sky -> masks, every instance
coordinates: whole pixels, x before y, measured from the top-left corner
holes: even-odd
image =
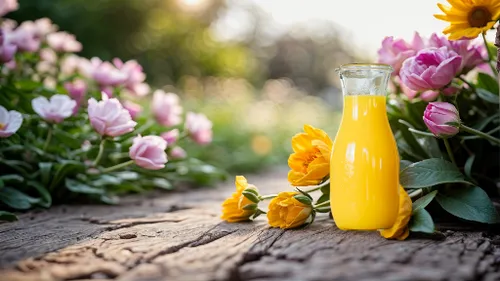
[[[256,5],[272,18],[273,25],[268,28],[277,34],[282,33],[291,28],[302,25],[309,25],[317,21],[323,21],[335,23],[349,33],[357,52],[364,52],[367,57],[375,57],[381,42],[386,35],[410,40],[413,36],[415,30],[425,37],[434,32],[440,33],[449,24],[433,17],[433,15],[441,12],[437,6],[437,2],[446,3],[445,0],[320,0],[229,0],[229,7],[233,7],[225,16],[225,18],[216,29],[222,38],[238,37],[239,33],[245,32],[251,24],[242,12],[238,10],[238,6]],[[495,33],[491,31],[488,37],[492,41]]]

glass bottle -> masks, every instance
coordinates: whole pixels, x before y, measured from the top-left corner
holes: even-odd
[[[332,214],[337,226],[341,229],[350,230],[372,230],[390,228],[394,223],[398,214],[399,194],[399,157],[396,143],[389,124],[386,109],[386,94],[388,81],[393,70],[389,65],[375,64],[346,64],[337,69],[341,79],[344,104],[342,120],[333,145],[330,169],[330,198]]]

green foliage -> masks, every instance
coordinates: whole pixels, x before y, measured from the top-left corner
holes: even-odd
[[[424,209],[418,209],[412,213],[412,216],[409,223],[409,230],[413,232],[433,233],[435,228],[434,223],[430,214]]]
[[[468,183],[456,166],[449,162],[442,159],[435,158],[431,158],[410,165],[401,171],[400,180],[401,185],[408,189],[428,187],[445,183]]]

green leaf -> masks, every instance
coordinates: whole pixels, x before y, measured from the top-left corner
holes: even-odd
[[[68,178],[66,178],[65,183],[67,189],[75,193],[92,194],[96,194],[100,195],[104,194],[104,190],[99,188],[92,187],[84,183]]]
[[[316,208],[315,211],[319,213],[328,213],[332,210],[331,209],[328,205],[328,207]]]
[[[412,216],[409,223],[409,231],[414,232],[433,233],[435,228],[434,223],[431,216],[430,215],[425,209],[420,209],[417,211],[413,212]]]
[[[92,185],[97,187],[109,185],[118,185],[122,183],[122,181],[120,178],[113,176],[105,174],[103,174],[98,176],[98,178],[92,182]]]
[[[49,190],[54,190],[54,188],[58,186],[62,181],[69,174],[73,172],[83,171],[84,167],[83,163],[77,161],[69,160],[64,160],[60,162],[62,163],[56,165],[56,172],[52,181],[50,185]]]
[[[50,178],[50,174],[53,164],[54,163],[48,162],[40,162],[39,165],[40,173],[41,177],[41,181],[43,185],[48,186],[49,184]]]
[[[116,172],[112,174],[112,175],[117,177],[122,180],[135,180],[139,179],[139,173],[131,171],[123,171],[119,172]]]
[[[165,190],[172,190],[173,188],[172,184],[167,179],[161,178],[154,178],[153,181],[154,186]]]
[[[475,156],[477,155],[473,154],[469,156],[465,163],[464,168],[464,172],[467,177],[471,179],[472,179],[472,168],[475,158]]]
[[[420,210],[425,208],[428,204],[432,202],[438,192],[439,191],[435,190],[416,200],[412,205],[413,212],[416,212]]]
[[[474,129],[482,131],[488,124],[497,118],[500,118],[500,114],[498,113],[497,113],[485,118],[483,118],[475,124],[474,125],[473,127]]]
[[[99,197],[99,200],[105,204],[114,205],[118,203],[119,203],[119,198],[115,196],[111,196],[111,197],[105,194],[104,194]]]
[[[399,120],[400,126],[399,124],[401,134],[403,138],[408,145],[411,149],[413,153],[425,159],[425,158],[429,158],[429,156],[427,152],[422,147],[418,142],[413,133],[408,130],[411,126],[411,125],[407,123],[403,120]]]
[[[18,219],[16,215],[12,213],[5,211],[0,211],[0,221],[10,221],[8,222],[16,221]]]
[[[82,141],[71,134],[63,130],[57,128],[53,130],[53,135],[55,139],[62,143],[66,146],[70,147],[72,149],[76,149],[81,148],[82,144]]]
[[[410,165],[401,171],[400,176],[400,181],[401,185],[408,189],[411,188],[423,188],[445,183],[468,183],[462,174],[454,164],[445,160],[437,158],[431,158]]]
[[[248,204],[243,207],[242,209],[245,210],[256,210],[258,205],[255,203],[251,203],[253,204]]]
[[[480,88],[486,89],[492,93],[499,93],[499,87],[497,79],[485,73],[479,72],[477,76],[477,86]]]
[[[48,208],[52,205],[52,198],[50,194],[46,188],[41,184],[37,182],[33,181],[29,181],[28,180],[27,185],[32,187],[36,189],[41,196],[41,200],[37,204],[43,207]]]
[[[487,194],[479,187],[475,186],[456,186],[456,187],[440,191],[436,198],[437,202],[441,205],[441,207],[451,214],[466,220],[492,224],[500,222],[500,217]]]
[[[400,172],[408,167],[408,166],[412,164],[412,162],[407,160],[400,160]]]
[[[24,181],[24,178],[22,176],[15,174],[8,174],[10,175],[6,175],[0,176],[0,179],[5,183],[13,182],[17,182],[20,183]]]
[[[292,197],[295,197],[293,198],[300,202],[306,205],[311,205],[312,202],[310,198],[306,196],[301,194],[298,194]]]
[[[479,97],[485,101],[491,103],[495,104],[499,104],[500,102],[500,97],[484,89],[478,88],[477,87],[476,91]]]
[[[329,194],[322,194],[318,199],[316,203],[317,204],[319,204],[327,201],[331,198],[329,198]]]
[[[31,197],[15,189],[8,187],[6,187],[0,190],[0,201],[12,208],[22,210],[28,209],[32,207],[32,204],[38,203],[39,199]]]

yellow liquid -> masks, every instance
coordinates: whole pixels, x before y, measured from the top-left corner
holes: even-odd
[[[371,230],[389,228],[393,225],[398,214],[399,194],[399,158],[396,143],[390,128],[386,112],[386,96],[354,95],[344,97],[344,111],[340,127],[334,142],[331,160],[330,173],[330,194],[332,214],[337,226],[341,229],[362,230]]]

